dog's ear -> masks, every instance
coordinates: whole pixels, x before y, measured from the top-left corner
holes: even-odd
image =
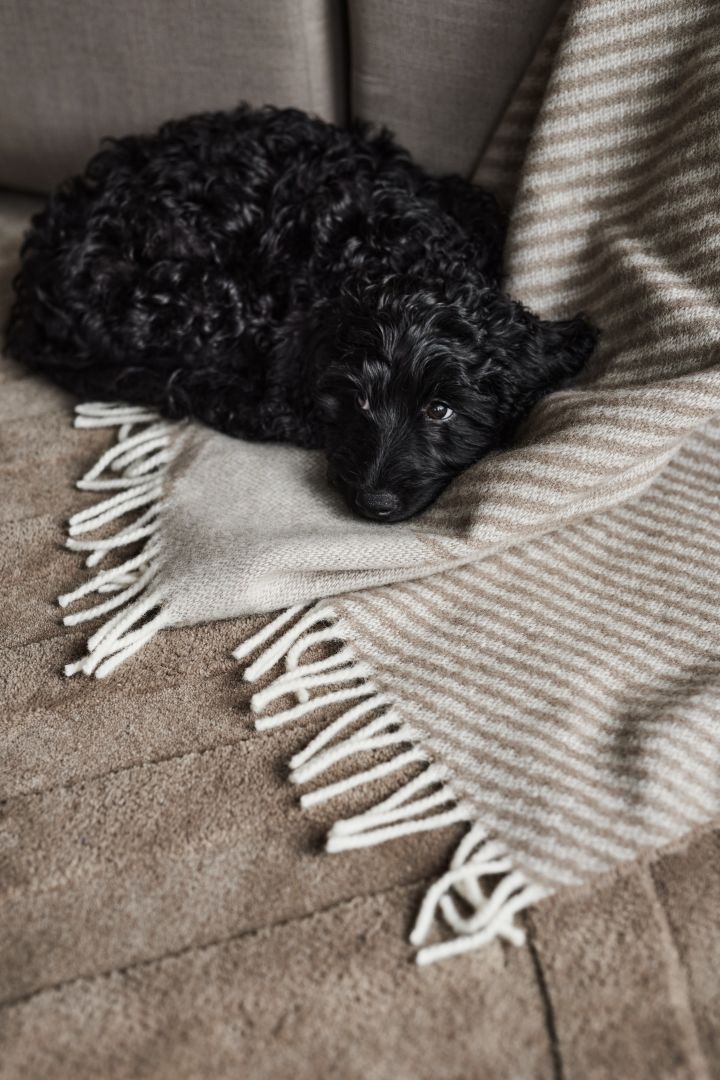
[[[537,340],[538,360],[543,380],[551,390],[580,373],[590,357],[595,347],[598,335],[596,330],[585,315],[581,314],[571,319],[556,321],[548,321],[538,320]]]
[[[513,345],[510,360],[504,367],[503,396],[510,413],[518,417],[526,413],[533,404],[544,396],[570,382],[583,369],[594,349],[597,339],[597,331],[583,314],[571,319],[558,321],[541,320],[523,309],[521,322],[523,329],[519,337],[512,333]]]

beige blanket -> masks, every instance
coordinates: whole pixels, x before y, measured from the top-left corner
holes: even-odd
[[[325,704],[343,703],[348,708],[293,760],[292,778],[300,784],[324,778],[303,800],[316,803],[414,764],[418,774],[365,814],[336,822],[328,846],[337,851],[462,821],[470,826],[447,874],[428,891],[413,937],[424,942],[439,907],[454,936],[419,952],[425,961],[500,937],[523,940],[513,914],[563,884],[583,880],[714,817],[720,807],[717,713],[717,621],[720,434],[712,419],[720,410],[716,152],[720,14],[711,2],[580,0],[571,8],[530,143],[514,207],[508,257],[511,291],[548,318],[585,309],[603,330],[602,343],[581,387],[551,396],[536,409],[515,448],[469,469],[421,519],[390,528],[353,520],[323,486],[321,459],[286,447],[256,448],[198,429],[174,428],[139,409],[84,405],[77,420],[84,426],[120,425],[118,441],[82,482],[104,497],[72,521],[70,543],[104,568],[63,599],[73,621],[102,619],[85,656],[68,670],[107,675],[163,627],[283,608],[273,625],[238,651],[240,658],[265,648],[245,674],[254,680],[284,658],[286,670],[254,697],[259,727],[295,722]],[[357,773],[341,771],[357,755]],[[90,609],[74,606],[94,592]]]

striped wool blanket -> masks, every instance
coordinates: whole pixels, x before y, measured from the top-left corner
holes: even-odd
[[[259,728],[299,722],[312,712],[330,719],[290,766],[306,804],[337,798],[339,817],[328,838],[329,850],[345,850],[460,821],[468,826],[446,874],[429,889],[412,935],[423,963],[497,938],[522,942],[517,912],[562,886],[580,883],[708,821],[720,811],[719,638],[717,625],[720,541],[720,365],[720,191],[717,174],[720,9],[714,0],[576,0],[555,39],[554,59],[546,82],[533,68],[493,140],[478,175],[497,174],[523,151],[508,245],[509,290],[549,319],[586,310],[603,332],[600,347],[581,384],[550,396],[534,410],[515,447],[468,470],[421,519],[391,527],[351,519],[324,484],[322,459],[292,448],[247,445],[201,429],[168,424],[139,408],[87,404],[79,408],[79,426],[119,425],[118,440],[80,483],[102,500],[73,518],[68,546],[86,552],[90,566],[110,563],[63,599],[69,623],[99,619],[87,652],[69,671],[105,676],[163,627],[264,611],[281,613],[238,652],[250,681],[275,675],[253,697]],[[358,817],[342,819],[342,792],[396,774],[397,788]],[[527,116],[536,118],[527,142]]]

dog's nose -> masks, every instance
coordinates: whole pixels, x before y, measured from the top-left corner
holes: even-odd
[[[375,491],[371,492],[358,492],[355,497],[355,503],[360,512],[369,517],[380,518],[387,517],[400,508],[400,501],[394,494],[388,491]]]

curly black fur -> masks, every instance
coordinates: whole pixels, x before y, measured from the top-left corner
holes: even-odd
[[[498,288],[505,223],[492,196],[457,177],[431,178],[383,131],[343,130],[296,110],[241,107],[167,123],[154,135],[109,140],[85,170],[51,197],[24,242],[7,339],[9,353],[85,398],[116,398],[155,406],[170,418],[192,416],[232,435],[322,447],[349,503],[368,516],[400,521],[426,506],[457,473],[506,440],[532,403],[578,371],[594,347],[594,333],[583,319],[543,323]]]

